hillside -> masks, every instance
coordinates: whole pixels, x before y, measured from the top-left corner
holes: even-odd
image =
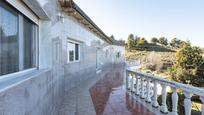
[[[176,60],[175,60],[176,58],[175,53],[176,55],[176,51],[170,49],[159,45],[155,45],[151,44],[152,45],[147,45],[142,47],[138,47],[133,50],[130,51],[126,50],[126,59],[129,60],[140,60],[142,65],[142,70],[145,71],[150,71],[157,74],[161,74],[167,76],[169,75],[169,72],[173,64]]]

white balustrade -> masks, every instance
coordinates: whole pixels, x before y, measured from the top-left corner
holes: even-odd
[[[201,114],[204,115],[204,97],[202,96],[200,96],[200,100],[201,100],[203,105],[202,106],[201,110]]]
[[[146,97],[146,102],[151,103],[150,90],[150,79],[148,78],[146,79],[147,81],[146,90],[147,88]]]
[[[127,76],[128,74],[127,79],[127,89],[130,90],[131,86],[131,81],[132,77],[131,74],[128,73]]]
[[[126,88],[128,91],[129,87],[129,74],[130,73],[126,72]]]
[[[177,113],[178,109],[178,99],[177,88],[176,87],[172,87],[173,94],[172,95],[172,114],[174,115],[178,115],[178,111]]]
[[[158,108],[159,105],[157,99],[158,93],[157,95],[158,91],[158,88],[157,83],[158,85],[157,80],[154,80],[154,84],[153,93],[153,101],[152,106],[156,108]]]
[[[192,94],[189,92],[185,91],[184,93],[185,97],[184,101],[185,111],[185,115],[191,115],[192,104],[191,100]]]
[[[140,93],[140,91],[139,78],[140,80],[139,76],[135,75],[136,77],[136,86],[135,90],[136,89],[135,93],[138,97]]]
[[[141,87],[140,92],[140,96],[143,100],[145,97],[145,89],[144,82],[145,78],[143,77],[141,77]]]
[[[167,114],[165,113],[169,113],[168,112],[166,101],[167,95],[166,88],[166,84],[161,83],[163,84],[161,84],[162,88],[162,101],[161,112]]]
[[[133,75],[132,78],[132,88],[131,86],[132,90],[131,88],[132,93],[135,93],[135,89],[136,81],[135,75]]]
[[[173,81],[172,81],[159,77],[148,74],[130,70],[127,69],[126,77],[126,85],[127,89],[131,89],[131,91],[135,92],[136,95],[143,99],[145,99],[146,102],[151,103],[151,105],[155,108],[160,109],[161,112],[166,114],[168,112],[173,115],[178,115],[178,101],[179,99],[177,91],[183,91],[185,96],[184,103],[185,111],[185,115],[191,115],[192,104],[191,99],[192,96],[195,95],[199,96],[202,103],[201,113],[204,115],[204,89],[180,83]],[[172,106],[171,110],[173,111],[168,111],[167,102],[166,104],[167,98],[167,86],[171,87],[172,91],[171,99],[172,101]],[[158,84],[160,84],[162,89],[161,90],[162,101],[162,105],[159,105],[158,102],[157,97],[158,99],[158,90],[160,89],[158,86]],[[153,89],[151,89],[151,87],[153,84]],[[151,82],[152,80],[152,84]],[[152,94],[153,92],[153,96]]]

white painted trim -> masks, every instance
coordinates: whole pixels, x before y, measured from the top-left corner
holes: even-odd
[[[31,69],[27,69],[22,71],[17,72],[4,75],[0,76],[0,81],[5,79],[18,77],[19,76],[26,74],[35,70],[37,70],[37,68],[29,68]]]
[[[73,40],[68,38],[67,41],[66,46],[67,44],[67,63],[76,63],[81,61],[81,49],[82,43],[78,41]],[[79,49],[78,54],[79,52],[78,57],[80,59],[76,60],[75,59],[75,48],[74,51],[74,61],[69,61],[69,54],[68,50],[69,48],[68,43],[78,44],[79,45]]]
[[[23,1],[17,0],[6,0],[8,3],[18,10],[20,11],[18,12],[20,12],[28,18],[38,25],[39,25],[39,19],[27,6],[23,3],[21,2]]]

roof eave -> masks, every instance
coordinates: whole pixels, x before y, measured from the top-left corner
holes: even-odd
[[[111,44],[114,42],[110,39],[111,38],[107,36],[94,22],[80,9],[77,4],[76,4],[71,0],[59,0],[60,3],[62,8],[64,9],[64,11],[70,14],[75,18],[81,23],[84,25],[97,35],[101,37],[102,39]]]

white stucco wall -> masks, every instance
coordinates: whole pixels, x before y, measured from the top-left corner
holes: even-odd
[[[91,32],[81,24],[77,20],[72,17],[67,15],[61,10],[58,0],[38,0],[42,7],[50,17],[50,20],[39,20],[39,70],[35,70],[34,72],[20,75],[19,77],[8,84],[4,86],[0,87],[0,114],[9,115],[22,115],[26,114],[33,115],[48,115],[50,111],[51,111],[57,100],[59,98],[63,95],[65,91],[69,91],[69,89],[75,86],[79,83],[89,78],[93,73],[95,74],[98,68],[101,69],[105,68],[112,64],[123,63],[124,59],[124,47],[119,46],[111,45],[103,41],[100,37],[96,36],[93,32]],[[78,41],[81,43],[81,58],[79,62],[71,63],[67,63],[67,39],[70,39]],[[59,12],[65,15],[64,22],[58,16]],[[56,43],[59,44],[59,48],[57,54],[54,50]],[[121,58],[116,58],[117,52],[121,52]],[[59,60],[55,60],[55,53],[59,56]]]

